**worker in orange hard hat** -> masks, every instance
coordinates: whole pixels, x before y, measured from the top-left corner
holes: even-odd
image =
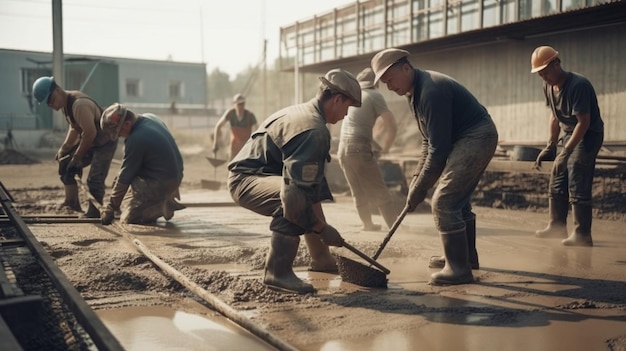
[[[547,145],[540,153],[535,163],[535,168],[540,169],[542,161],[555,154],[558,140],[563,140],[562,150],[554,160],[549,183],[549,224],[545,229],[536,231],[536,237],[549,237],[566,238],[561,242],[567,246],[593,246],[591,233],[592,211],[592,188],[596,157],[602,145],[604,136],[604,125],[600,112],[595,91],[588,79],[579,74],[566,71],[562,68],[559,52],[549,46],[538,46],[531,55],[531,73],[537,73],[544,81],[543,90],[547,106],[551,109],[548,127],[549,133]],[[571,202],[574,219],[574,230],[569,236],[565,223]]]

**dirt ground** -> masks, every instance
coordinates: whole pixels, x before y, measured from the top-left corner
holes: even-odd
[[[30,225],[31,229],[92,307],[98,311],[136,306],[164,306],[199,314],[212,313],[198,304],[188,304],[193,294],[153,265],[128,239],[128,234],[140,240],[156,255],[244,315],[297,348],[309,350],[626,350],[626,239],[623,235],[623,221],[594,220],[594,248],[564,248],[556,240],[533,239],[532,232],[546,224],[545,213],[477,207],[481,269],[474,271],[476,284],[436,287],[426,284],[433,269],[427,269],[428,257],[441,253],[441,246],[429,212],[409,214],[381,256],[380,262],[391,270],[388,289],[369,289],[342,282],[338,276],[307,272],[308,254],[302,244],[295,263],[297,274],[313,283],[319,292],[305,296],[278,293],[267,289],[260,283],[269,237],[269,219],[227,203],[231,200],[225,190],[208,190],[202,187],[202,180],[224,180],[225,168],[213,169],[200,148],[185,149],[185,174],[181,194],[184,203],[214,203],[223,205],[188,208],[177,213],[170,222],[159,220],[156,226],[103,226],[96,224]],[[61,214],[55,207],[63,197],[52,156],[39,154],[31,157],[41,162],[0,165],[0,180],[15,199],[14,205],[22,215]],[[362,232],[350,198],[339,194],[332,203],[324,204],[329,223],[334,224],[352,245],[369,254],[376,250],[387,232]],[[106,183],[110,186],[120,164],[115,162]],[[353,257],[344,249],[333,249],[333,253]],[[83,196],[83,209],[88,204]]]

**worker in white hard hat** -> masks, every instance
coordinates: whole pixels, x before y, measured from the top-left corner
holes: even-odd
[[[86,182],[89,192],[97,201],[102,202],[105,192],[105,182],[118,142],[110,139],[108,134],[102,132],[99,121],[103,110],[94,99],[79,91],[65,90],[58,86],[53,77],[44,76],[37,79],[33,85],[33,94],[38,103],[47,105],[54,110],[61,110],[69,126],[66,138],[56,153],[55,158],[58,162],[58,173],[65,189],[65,198],[60,207],[82,212],[75,175],[82,177],[83,168],[90,166]],[[100,217],[99,209],[89,201],[88,210],[81,216],[91,218],[96,218]]]
[[[213,138],[213,146],[212,150],[215,154],[219,150],[220,134],[221,129],[226,123],[230,123],[230,141],[229,160],[231,160],[241,149],[250,136],[252,131],[257,128],[257,121],[255,115],[245,107],[246,98],[241,94],[236,94],[233,98],[233,107],[225,112],[218,121],[214,129]]]
[[[336,68],[322,76],[317,96],[307,102],[285,108],[269,116],[253,134],[241,150],[228,165],[229,173],[228,185],[233,200],[241,206],[263,215],[272,217],[270,228],[272,235],[264,272],[264,284],[273,289],[304,294],[316,291],[312,285],[303,281],[294,274],[292,266],[298,250],[301,234],[305,239],[312,260],[310,270],[337,273],[337,265],[327,246],[343,246],[343,239],[337,230],[326,222],[321,202],[332,198],[325,176],[325,165],[330,159],[330,148],[331,136],[326,124],[334,124],[344,118],[350,106],[361,106],[361,92],[358,82],[349,72]]]
[[[543,80],[543,91],[550,114],[548,126],[548,144],[537,157],[535,168],[540,168],[542,161],[556,154],[558,140],[563,140],[562,148],[554,160],[551,172],[549,187],[549,223],[545,229],[536,231],[535,236],[543,238],[561,238],[564,246],[594,246],[591,234],[592,210],[592,188],[596,158],[604,140],[604,124],[600,114],[596,93],[590,81],[580,74],[566,71],[562,68],[559,52],[549,46],[538,46],[531,55],[531,73],[537,73]],[[566,224],[570,203],[574,220],[574,230],[568,235]]]
[[[102,211],[101,220],[102,224],[107,225],[113,223],[115,211],[121,211],[121,222],[133,224],[154,224],[159,217],[169,220],[173,217],[174,211],[186,208],[175,200],[180,198],[179,189],[183,176],[183,159],[174,138],[165,124],[156,115],[149,113],[137,115],[122,104],[116,103],[107,108],[102,114],[101,125],[102,130],[109,134],[111,139],[124,138],[124,157],[111,194],[109,200]]]
[[[473,283],[472,269],[479,269],[479,262],[476,247],[476,217],[471,208],[471,198],[480,178],[493,156],[497,145],[498,135],[495,125],[486,109],[467,88],[452,78],[442,73],[414,68],[408,58],[410,52],[395,48],[379,51],[370,62],[377,80],[399,95],[406,97],[422,137],[421,158],[409,188],[406,205],[411,212],[425,199],[428,191],[436,185],[431,201],[432,213],[443,244],[444,255],[431,257],[429,267],[443,269],[431,275],[430,284],[438,285]]]

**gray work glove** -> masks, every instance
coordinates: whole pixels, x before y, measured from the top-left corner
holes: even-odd
[[[550,141],[547,145],[539,154],[534,164],[533,168],[537,170],[540,170],[542,161],[544,161],[549,158],[553,158],[556,154],[556,143]]]
[[[325,244],[329,246],[335,246],[339,247],[343,246],[344,240],[336,229],[327,223],[324,228],[321,232],[316,232],[320,237],[321,241]]]
[[[552,175],[555,176],[560,175],[566,172],[567,168],[567,163],[570,156],[572,152],[572,150],[568,150],[567,148],[563,148],[563,149],[555,159],[553,165],[552,171]]]
[[[114,219],[114,214],[115,212],[112,205],[110,203],[105,209],[101,211],[101,224],[106,225],[111,225]]]

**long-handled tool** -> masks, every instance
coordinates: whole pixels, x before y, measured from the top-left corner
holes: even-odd
[[[376,260],[382,252],[401,223],[407,214],[409,210],[409,206],[407,205],[406,205],[393,224],[388,233],[381,244],[372,258]]]
[[[348,243],[344,242],[343,246],[377,268],[371,267],[342,256],[337,256],[337,265],[342,281],[368,287],[372,287],[387,288],[387,279],[386,277],[391,271]]]
[[[217,168],[227,162],[228,161],[223,159],[219,159],[216,157],[216,153],[214,150],[213,155],[213,157],[206,157],[210,164],[213,166],[214,170],[214,177],[213,181],[206,180],[202,180],[202,183],[204,187],[215,190],[219,189],[221,183],[217,180]]]

